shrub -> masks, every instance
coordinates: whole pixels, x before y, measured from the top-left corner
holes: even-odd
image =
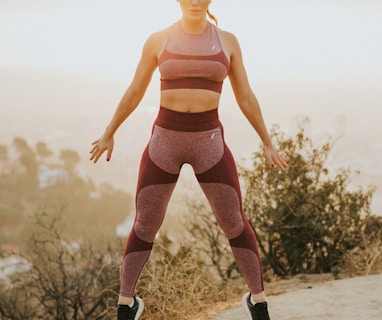
[[[242,169],[241,175],[246,183],[247,189],[244,206],[250,222],[256,231],[260,248],[265,258],[263,263],[272,268],[275,274],[280,276],[308,272],[316,273],[329,272],[337,273],[340,269],[345,253],[357,246],[361,240],[360,232],[371,215],[370,204],[374,189],[369,187],[366,191],[361,188],[355,191],[350,191],[350,170],[341,169],[332,176],[325,164],[333,145],[329,142],[316,148],[302,127],[295,137],[286,138],[284,134],[277,134],[272,130],[273,138],[289,162],[289,169],[285,171],[275,170],[270,170],[261,152],[254,153],[253,160],[253,166],[250,170]]]
[[[116,293],[119,286],[119,264],[115,261],[119,260],[111,246],[107,246],[102,252],[94,251],[91,245],[84,240],[80,242],[69,241],[62,237],[62,227],[60,223],[60,214],[48,215],[44,212],[35,215],[35,230],[28,242],[28,253],[25,257],[31,262],[32,267],[29,272],[15,275],[11,287],[7,288],[3,286],[0,301],[0,319],[24,320],[29,319],[83,320],[88,319],[112,319],[110,311],[116,307]]]
[[[122,259],[122,244],[115,240],[118,247],[107,244],[102,248],[95,249],[86,239],[75,241],[62,237],[63,227],[61,221],[61,213],[49,214],[43,212],[35,215],[34,231],[28,242],[28,254],[24,257],[32,264],[30,271],[13,275],[10,286],[0,285],[0,320],[16,320],[49,319],[64,320],[115,319],[119,285],[120,266]],[[146,307],[142,319],[164,319],[168,320],[183,319],[195,319],[216,302],[220,302],[227,297],[227,293],[221,291],[215,280],[194,249],[193,243],[184,243],[175,249],[166,233],[161,233],[157,239],[151,257],[142,274],[136,293],[144,299]]]
[[[188,231],[198,244],[196,248],[202,256],[206,264],[207,265],[211,266],[212,273],[218,278],[221,286],[225,287],[234,283],[232,282],[241,279],[240,271],[234,258],[227,239],[220,228],[213,213],[207,203],[192,201],[189,205],[190,214],[189,214],[185,223]]]
[[[256,232],[265,270],[278,276],[286,276],[301,273],[320,273],[331,272],[336,274],[346,267],[346,260],[357,258],[365,273],[373,265],[375,269],[381,255],[378,245],[382,239],[380,228],[372,227],[379,219],[370,213],[370,204],[374,190],[371,186],[365,190],[361,188],[351,192],[350,183],[350,170],[341,169],[332,174],[326,166],[326,162],[333,145],[331,141],[315,148],[311,139],[307,137],[302,127],[296,135],[288,138],[282,133],[277,133],[274,127],[271,131],[272,138],[282,151],[289,163],[289,169],[285,171],[269,168],[261,151],[255,152],[251,168],[238,167],[246,191],[244,202],[244,209],[250,223]],[[192,219],[187,223],[189,232],[199,241],[198,247],[223,281],[235,279],[239,271],[232,257],[228,252],[226,239],[218,227],[211,210],[202,204],[194,202],[190,207]],[[353,249],[355,254],[349,256]],[[362,258],[360,262],[360,251]]]
[[[344,261],[344,271],[352,275],[365,275],[382,273],[382,216],[370,216],[365,221],[360,232],[361,240],[357,247],[353,248],[345,254]]]
[[[141,319],[159,320],[164,319],[168,320],[189,319],[195,319],[198,314],[205,312],[215,302],[220,302],[223,297],[215,280],[207,268],[199,257],[196,251],[190,243],[182,243],[178,249],[171,251],[172,243],[164,232],[159,237],[154,245],[153,251],[149,261],[145,268],[138,285],[137,291],[138,295],[142,297],[145,302],[145,311]]]

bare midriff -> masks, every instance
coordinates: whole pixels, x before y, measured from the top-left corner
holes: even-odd
[[[161,91],[160,105],[165,108],[175,111],[182,112],[189,112],[191,113],[208,111],[217,108],[219,104],[220,97],[220,93],[212,91],[201,89],[175,89],[171,90],[167,90]]]

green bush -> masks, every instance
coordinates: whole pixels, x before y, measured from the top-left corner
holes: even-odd
[[[371,215],[370,204],[374,189],[369,187],[366,191],[361,188],[355,191],[350,191],[350,170],[341,169],[332,175],[325,164],[332,147],[330,142],[316,148],[302,127],[294,137],[286,138],[284,134],[278,134],[272,129],[273,139],[289,162],[289,170],[283,171],[274,169],[270,170],[261,152],[254,153],[252,169],[241,169],[241,175],[246,184],[247,191],[244,204],[245,210],[251,224],[256,231],[260,248],[264,256],[264,265],[272,269],[276,275],[284,276],[307,272],[312,273],[332,272],[337,273],[341,266],[345,253],[359,245],[361,238],[361,230]]]
[[[285,171],[270,169],[261,151],[255,152],[251,168],[238,167],[245,190],[244,209],[249,221],[256,233],[262,257],[264,268],[270,275],[287,276],[302,273],[322,273],[331,272],[335,274],[346,268],[348,272],[350,262],[357,258],[357,273],[368,273],[372,270],[377,270],[380,265],[381,255],[380,244],[382,240],[381,230],[377,226],[382,224],[382,218],[371,214],[370,204],[375,188],[351,190],[350,185],[351,172],[343,168],[332,174],[326,166],[327,159],[333,146],[330,141],[316,148],[302,127],[295,136],[287,137],[282,133],[277,133],[277,128],[272,128],[271,132],[272,138],[288,160],[289,168]],[[237,278],[239,271],[231,253],[227,249],[227,241],[218,226],[208,204],[194,201],[189,205],[191,220],[186,222],[190,234],[198,240],[198,247],[207,263],[213,266],[217,275],[226,283]]]

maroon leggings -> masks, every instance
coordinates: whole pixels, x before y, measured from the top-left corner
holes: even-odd
[[[224,141],[223,129],[218,117],[217,109],[199,113],[185,113],[173,111],[161,107],[154,125],[151,138],[142,155],[137,186],[136,201],[136,215],[133,227],[127,241],[121,272],[121,280],[120,295],[132,298],[139,277],[149,257],[153,244],[154,239],[163,221],[167,206],[177,181],[182,165],[187,163],[192,166],[198,181],[209,202],[219,224],[229,241],[235,258],[252,294],[264,291],[262,269],[255,234],[243,213],[241,194],[235,162],[230,151]]]

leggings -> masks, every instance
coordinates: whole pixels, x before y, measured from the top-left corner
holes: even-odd
[[[217,109],[198,113],[186,113],[174,111],[161,107],[153,126],[151,138],[142,155],[138,178],[136,196],[136,214],[134,223],[126,244],[121,272],[120,296],[130,297],[134,295],[137,282],[150,254],[154,239],[163,221],[167,206],[177,181],[182,165],[186,163],[190,164],[201,187],[207,198],[219,225],[228,239],[234,256],[251,292],[255,294],[264,291],[263,277],[256,236],[243,212],[241,195],[236,166],[231,153],[224,140],[223,128],[219,120]]]

